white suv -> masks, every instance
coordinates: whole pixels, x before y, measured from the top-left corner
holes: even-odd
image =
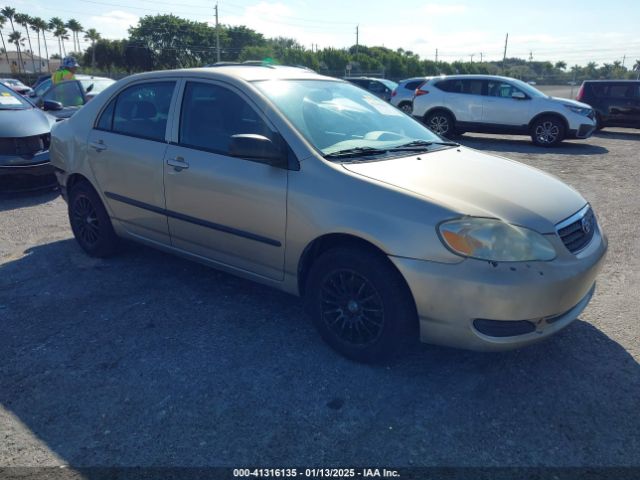
[[[596,125],[594,113],[590,106],[573,100],[548,96],[529,84],[513,78],[485,75],[453,75],[430,78],[416,92],[413,101],[413,116],[423,122],[433,131],[445,137],[470,131],[489,133],[522,134],[530,135],[534,144],[544,146],[555,146],[566,138],[587,138],[594,132]]]

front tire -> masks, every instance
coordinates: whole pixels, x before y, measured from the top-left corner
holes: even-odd
[[[563,123],[559,118],[552,116],[547,116],[536,120],[531,127],[531,135],[532,141],[536,146],[551,147],[557,146],[565,139],[565,128]]]
[[[413,107],[412,109],[412,104],[408,102],[405,102],[399,105],[399,109],[404,113],[410,116],[412,115]]]
[[[425,123],[428,128],[436,134],[446,138],[452,137],[455,133],[455,122],[451,114],[444,111],[435,111],[427,115],[425,119]]]
[[[314,263],[310,271],[306,291],[306,302],[314,323],[323,339],[334,349],[346,357],[361,362],[371,362],[383,360],[396,352],[401,339],[416,317],[414,302],[404,280],[396,269],[379,253],[358,248],[341,247],[324,252]]]
[[[107,257],[116,252],[118,245],[118,238],[114,230],[108,214],[101,200],[98,195],[89,183],[83,181],[73,186],[69,193],[68,211],[71,227],[76,240],[84,251],[92,257]]]

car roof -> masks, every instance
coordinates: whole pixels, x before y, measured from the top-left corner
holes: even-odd
[[[503,80],[512,81],[517,79],[510,77],[493,75],[479,74],[455,74],[451,75],[444,75],[431,77],[431,79],[467,79],[490,80]]]
[[[240,64],[236,65],[223,65],[208,67],[148,72],[134,75],[126,78],[143,79],[182,76],[193,76],[217,78],[224,77],[244,80],[248,82],[262,80],[291,80],[295,79],[314,80],[324,80],[341,81],[335,78],[324,76],[306,68],[270,65],[257,65]]]
[[[112,80],[111,78],[105,77],[96,76],[81,74],[76,74],[75,76],[77,80]]]
[[[613,79],[611,80],[584,80],[583,83],[640,83],[640,80],[625,79],[617,80]]]

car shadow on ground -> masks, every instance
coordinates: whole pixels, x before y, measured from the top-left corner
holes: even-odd
[[[143,247],[131,247],[112,259],[100,260],[86,257],[71,239],[33,247],[23,257],[0,265],[0,314],[4,339],[0,344],[0,408],[16,418],[15,427],[72,466],[301,466],[388,465],[542,466],[634,464],[640,452],[638,402],[640,387],[640,366],[625,349],[591,324],[580,320],[545,342],[516,352],[484,354],[423,345],[410,346],[402,355],[382,365],[359,365],[344,359],[324,345],[303,313],[299,298]]]
[[[43,204],[49,202],[61,194],[58,188],[47,188],[34,191],[11,193],[3,193],[0,189],[0,212],[6,211]]]
[[[601,155],[610,152],[607,148],[597,145],[582,142],[578,140],[574,141],[565,141],[556,147],[540,147],[533,144],[525,136],[520,139],[509,137],[506,138],[494,135],[490,136],[482,136],[469,134],[465,134],[454,138],[455,141],[467,147],[479,150],[486,150],[494,152],[513,152],[540,155],[548,155],[546,154],[579,156],[584,155]]]

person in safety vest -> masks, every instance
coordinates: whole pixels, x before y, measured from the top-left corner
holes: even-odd
[[[78,63],[74,57],[69,56],[64,58],[58,70],[56,70],[52,76],[52,84],[55,85],[64,81],[75,80],[75,73],[80,65]]]

